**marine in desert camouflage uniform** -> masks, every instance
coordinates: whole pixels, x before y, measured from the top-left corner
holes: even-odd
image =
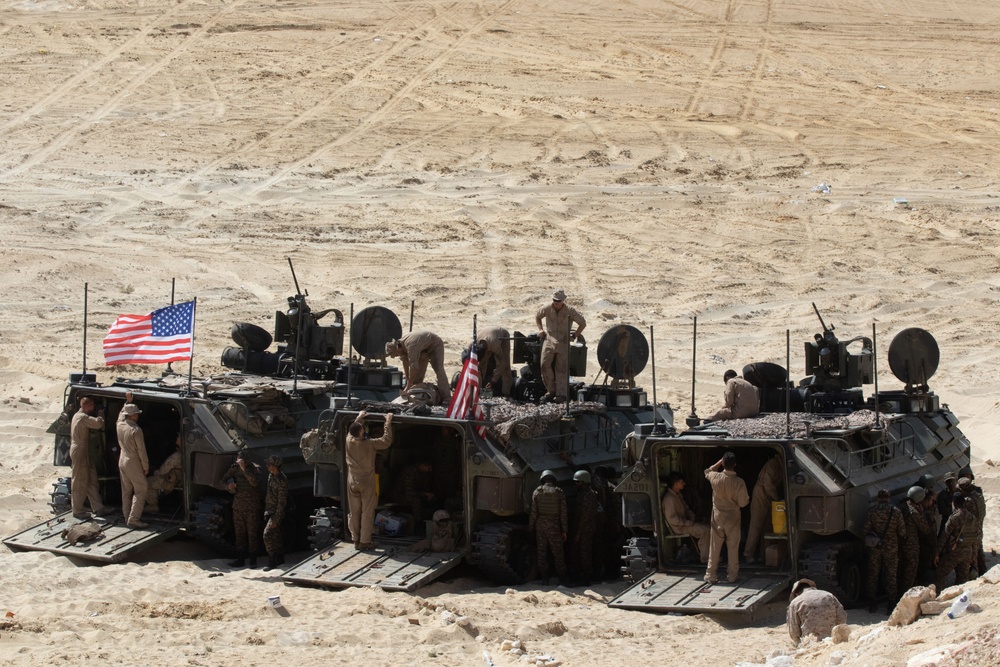
[[[884,573],[886,590],[888,598],[887,613],[891,613],[897,601],[897,590],[899,545],[905,538],[905,528],[902,513],[889,503],[890,495],[888,490],[882,489],[877,493],[877,502],[869,511],[863,529],[863,535],[876,534],[881,539],[876,547],[866,547],[868,558],[868,581],[867,590],[869,602],[869,611],[875,611],[880,574]]]
[[[833,627],[847,623],[846,613],[842,605],[833,594],[817,589],[815,583],[808,579],[801,579],[793,586],[786,615],[787,629],[792,640],[797,644],[805,637],[811,635],[821,639],[831,636]]]
[[[978,523],[975,516],[966,509],[968,502],[961,494],[956,494],[953,499],[954,510],[946,522],[944,532],[939,542],[938,554],[934,562],[937,567],[936,574],[936,586],[939,591],[943,589],[949,575],[954,571],[955,575],[955,584],[961,584],[967,581],[970,568],[976,557],[975,548],[979,534]]]
[[[901,563],[898,593],[903,594],[915,585],[921,561],[921,552],[929,549],[933,552],[936,547],[936,538],[933,522],[925,508],[926,490],[918,485],[909,489],[906,500],[899,507],[904,519],[905,535],[900,547],[899,556]]]
[[[267,481],[264,509],[264,521],[263,542],[269,558],[268,566],[264,570],[270,570],[284,563],[284,545],[282,525],[287,505],[288,493],[288,479],[281,470],[282,461],[279,456],[270,456],[266,462],[266,466],[269,473]]]
[[[985,571],[985,555],[983,545],[983,529],[986,513],[986,504],[984,495],[981,488],[973,484],[972,476],[958,479],[958,490],[966,499],[965,508],[976,517],[979,531],[978,541],[974,548],[975,554],[973,565],[976,569],[978,574],[982,575]],[[971,470],[967,474],[972,475]]]
[[[159,512],[159,495],[170,493],[181,487],[183,479],[182,457],[180,449],[181,439],[178,434],[176,441],[177,448],[148,479],[148,489],[146,497],[146,512]]]
[[[572,548],[574,556],[573,560],[577,568],[580,583],[589,586],[594,575],[593,562],[594,544],[598,522],[598,515],[601,509],[597,494],[591,485],[591,476],[589,472],[581,470],[574,473],[574,481],[577,491],[573,519],[573,536]]]
[[[555,485],[555,475],[547,470],[542,473],[540,486],[533,491],[528,529],[534,532],[536,539],[536,562],[542,579],[548,579],[548,557],[550,550],[557,577],[564,580],[567,570],[564,554],[564,543],[567,539],[568,527],[568,511],[565,493]]]
[[[233,494],[232,505],[232,514],[236,545],[238,553],[237,558],[228,564],[232,567],[243,567],[249,556],[249,565],[252,569],[257,566],[257,555],[259,548],[259,531],[258,522],[260,514],[260,503],[258,489],[260,469],[258,465],[249,460],[248,450],[244,448],[239,451],[236,462],[231,465],[223,475],[220,481]]]

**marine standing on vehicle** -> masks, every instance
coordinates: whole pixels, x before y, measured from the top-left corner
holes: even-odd
[[[553,294],[551,303],[541,307],[536,314],[536,324],[539,336],[543,341],[540,362],[542,378],[546,391],[542,401],[557,400],[567,400],[569,391],[569,343],[580,335],[586,327],[586,320],[577,310],[565,304],[566,294],[561,288]],[[578,328],[574,334],[570,330],[571,322],[576,323]],[[544,329],[542,322],[545,319]]]
[[[423,382],[428,364],[431,365],[436,374],[439,397],[442,402],[447,404],[451,397],[450,382],[444,367],[444,343],[438,335],[428,331],[414,331],[403,335],[400,339],[387,342],[385,348],[386,355],[390,357],[399,357],[406,372],[406,383],[403,392],[411,390],[414,386]]]
[[[91,458],[89,448],[90,430],[102,430],[105,424],[103,416],[95,416],[96,404],[92,398],[86,396],[80,399],[79,409],[74,415],[71,421],[71,441],[69,453],[72,464],[71,481],[71,507],[74,518],[81,519],[89,518],[84,509],[84,502],[89,499],[91,511],[99,516],[107,513],[99,492],[98,475],[96,465]]]
[[[288,479],[281,470],[282,460],[280,456],[273,455],[267,459],[266,466],[269,474],[267,481],[264,512],[264,522],[263,541],[268,557],[268,565],[264,571],[276,568],[284,563],[284,548],[282,524],[285,516],[288,496]]]
[[[145,528],[149,525],[141,521],[148,487],[146,476],[149,470],[149,466],[143,433],[137,422],[141,411],[134,403],[126,403],[120,413],[116,427],[120,451],[119,460],[119,469],[122,494],[122,511],[129,528]]]
[[[389,448],[393,442],[392,421],[392,413],[386,413],[384,431],[382,438],[370,439],[363,424],[367,412],[361,411],[350,427],[345,446],[345,456],[347,465],[348,501],[349,505],[348,524],[355,550],[373,550],[376,546],[372,540],[372,535],[378,499],[376,489],[375,459],[376,453]]]

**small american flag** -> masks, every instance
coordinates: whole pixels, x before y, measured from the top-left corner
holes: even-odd
[[[447,411],[447,418],[464,419],[471,418],[477,420],[486,419],[479,401],[480,385],[477,353],[474,344],[470,354],[463,367]],[[485,437],[487,427],[480,425],[475,428],[481,437]]]
[[[158,309],[147,315],[120,315],[113,324],[103,342],[104,357],[107,366],[127,364],[158,364],[191,359],[193,340],[195,302],[191,301]]]

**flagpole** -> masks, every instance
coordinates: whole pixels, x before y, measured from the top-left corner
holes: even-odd
[[[470,351],[470,357],[476,351],[477,337],[477,314],[474,314],[473,319],[473,331],[472,348]],[[467,411],[468,418],[473,419],[475,418],[474,407],[470,402]],[[481,394],[483,385],[482,380],[480,375],[479,384],[479,391]]]
[[[170,304],[171,306],[175,305],[175,284],[176,278],[172,276],[171,283],[171,300]],[[168,362],[164,375],[173,374],[172,362]]]
[[[352,340],[353,330],[351,329],[348,333],[347,371],[347,397],[345,405],[345,408],[350,408],[352,405],[351,395],[352,385],[353,365],[352,352]],[[350,308],[350,316],[349,320],[353,328],[354,314],[354,303],[351,301]]]
[[[194,355],[195,328],[197,303],[197,297],[195,297],[193,301],[192,311],[191,334],[191,347],[189,363],[188,387],[187,389],[189,396],[192,392],[193,359]]]
[[[87,353],[87,329],[88,307],[88,283],[85,281],[84,292],[83,325],[83,365],[81,379],[80,378],[81,383],[86,383]]]

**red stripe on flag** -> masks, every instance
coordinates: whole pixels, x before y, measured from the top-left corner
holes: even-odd
[[[480,390],[479,381],[478,359],[474,346],[463,367],[447,411],[447,417],[455,419],[462,419],[485,420],[485,415],[479,403],[479,394]],[[486,427],[481,425],[475,428],[481,437],[485,437]]]

